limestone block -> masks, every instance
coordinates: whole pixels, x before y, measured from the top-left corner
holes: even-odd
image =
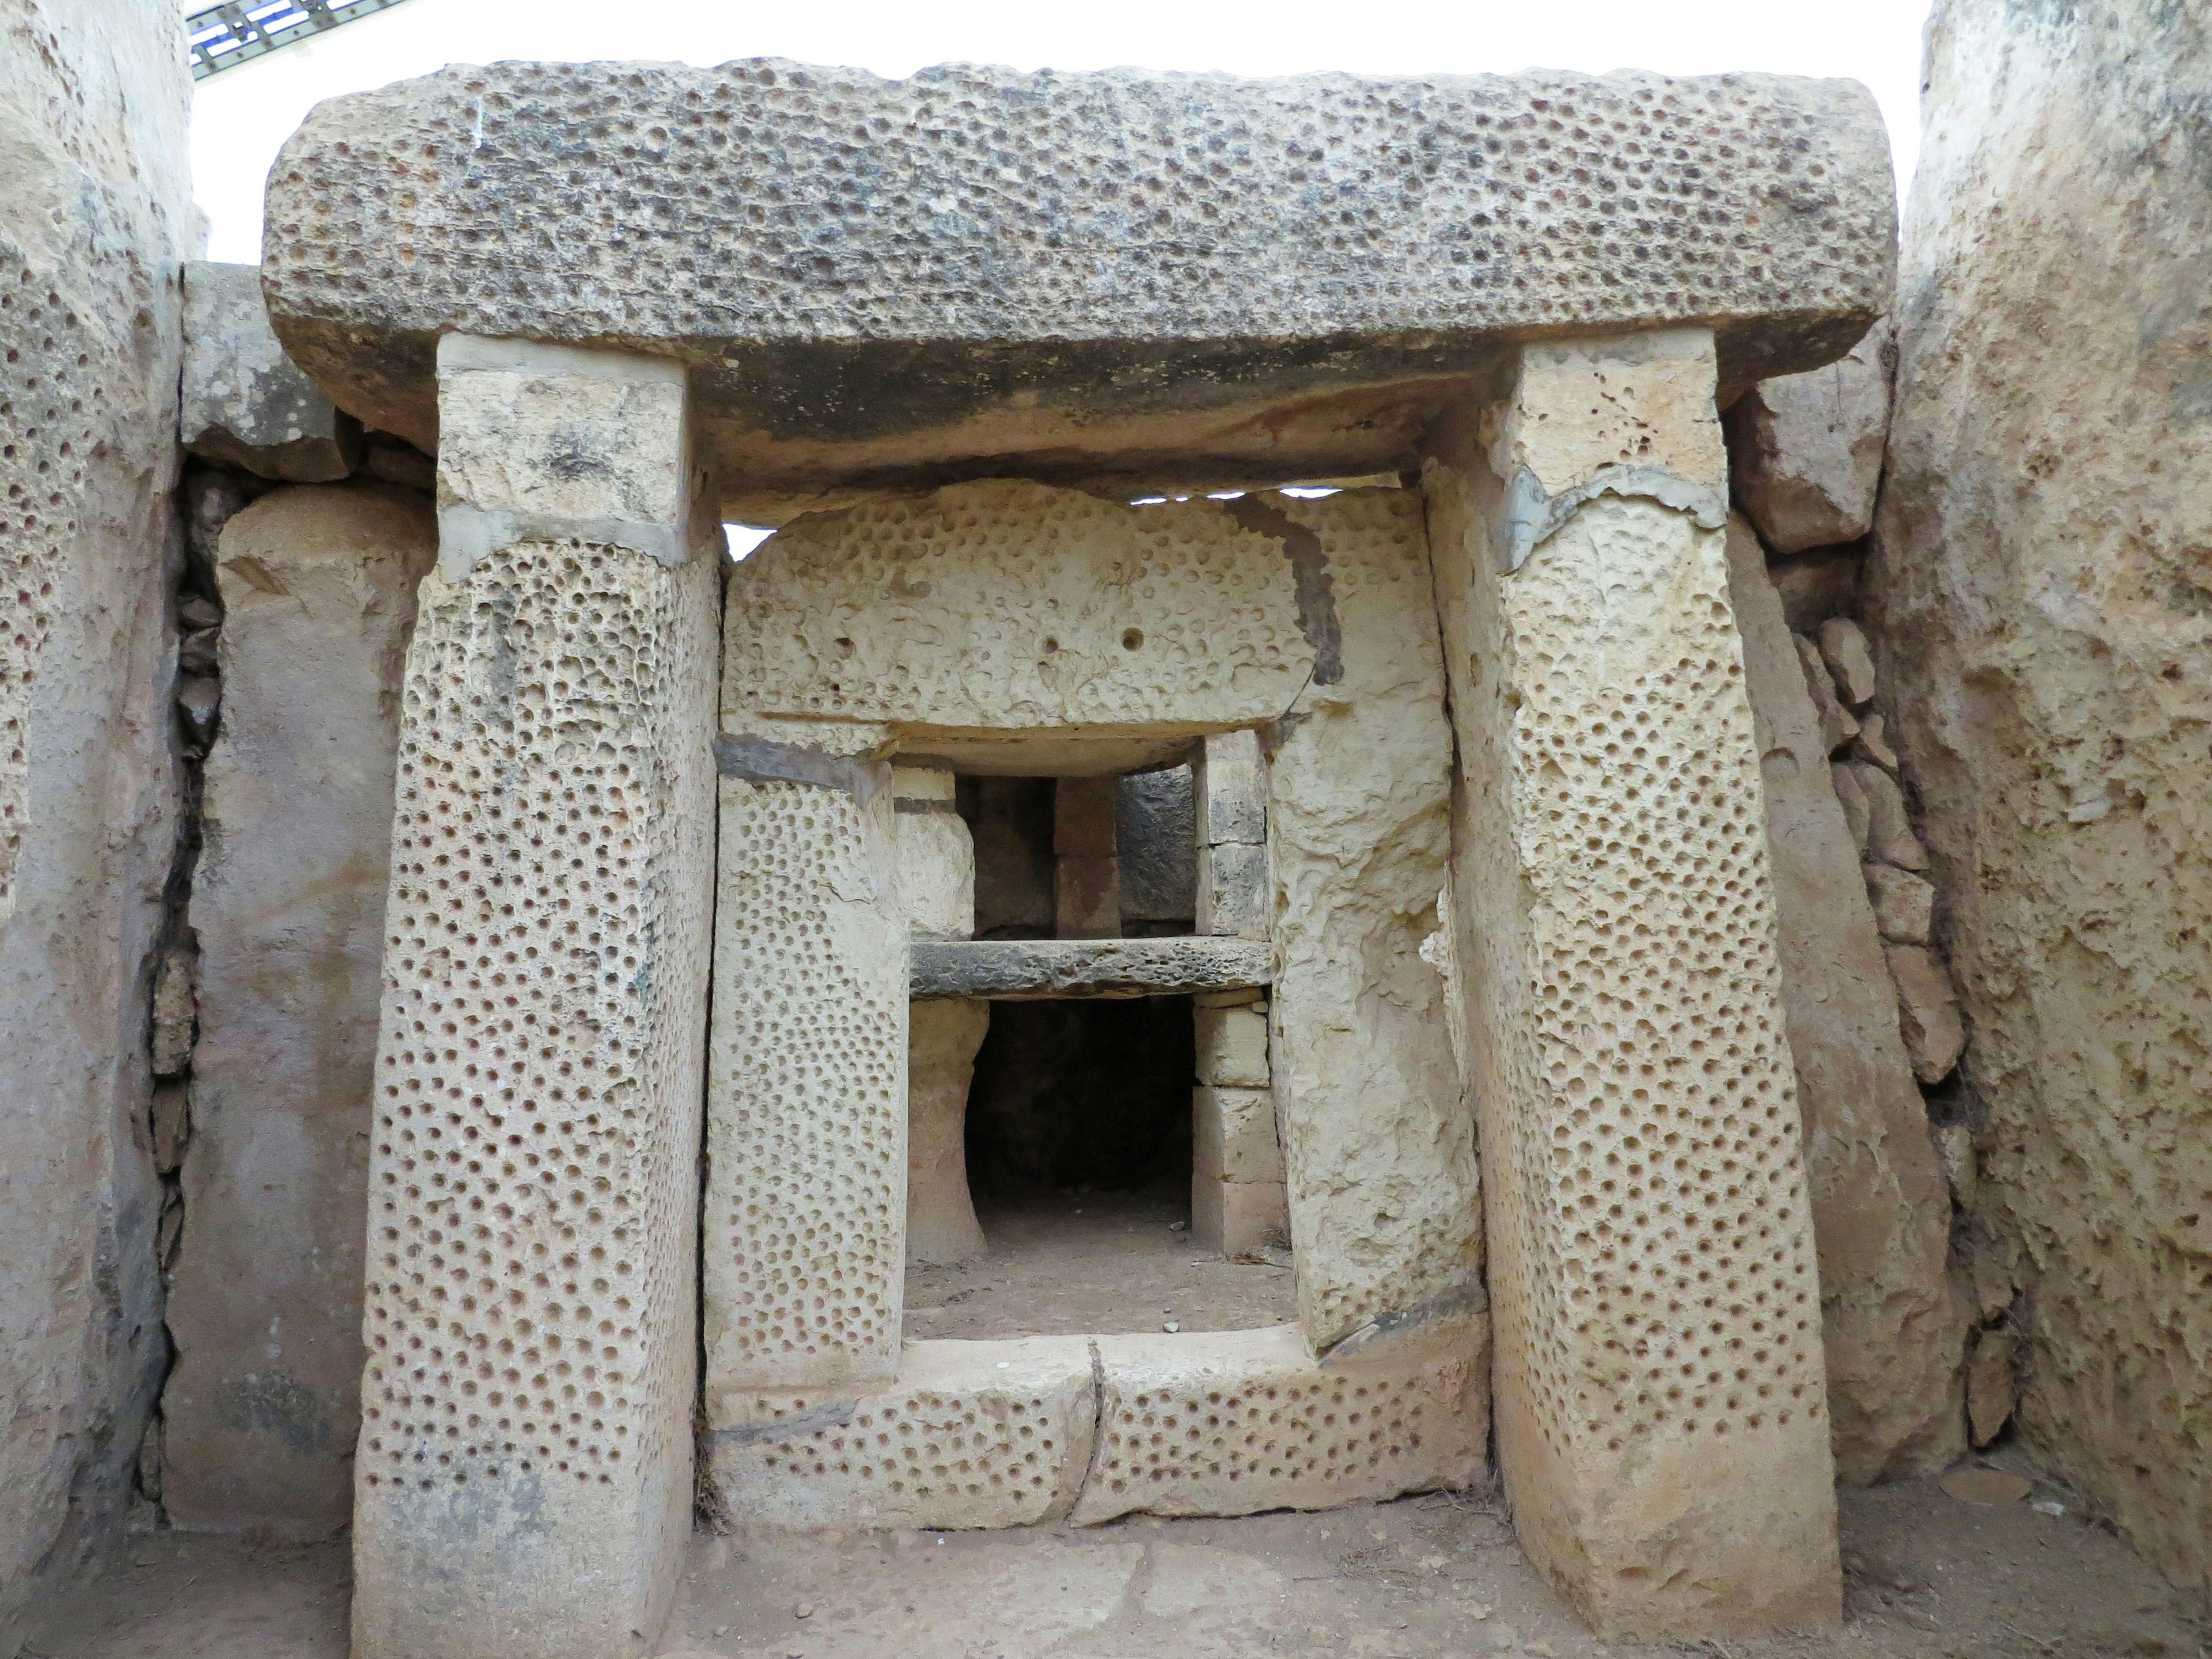
[[[1867,710],[1861,716],[1861,730],[1854,740],[1851,751],[1854,758],[1871,763],[1894,775],[1899,771],[1899,762],[1887,741],[1885,717],[1878,711]]]
[[[2212,424],[2204,421],[2203,173],[2143,161],[2200,143],[2186,111],[2212,94],[2212,51],[2203,29],[2135,0],[2042,14],[1945,2],[1927,33],[1926,135],[1910,202],[1896,410],[1863,614],[1881,649],[1895,744],[1913,776],[1972,1044],[1964,1060],[1987,1147],[1972,1218],[2033,1267],[2020,1428],[2164,1573],[2202,1601],[2212,1574],[2212,1377],[2203,1334],[2212,1327],[2212,1087],[2208,1087],[2204,987],[2212,986],[2212,867],[2205,832],[2212,777],[2212,617],[2203,550],[2212,546]]]
[[[1136,508],[1091,495],[1012,479],[951,485],[921,495],[877,495],[843,512],[811,514],[783,529],[731,573],[726,618],[725,708],[781,716],[896,722],[913,749],[939,755],[985,736],[1057,727],[1110,726],[1160,736],[1174,752],[1206,728],[1256,724],[1279,715],[1316,670],[1308,629],[1324,635],[1332,612],[1328,592],[1301,590],[1298,568],[1269,526],[1247,526],[1227,503],[1200,499]],[[1088,850],[1097,857],[1116,851],[1110,832]]]
[[[178,284],[191,212],[181,11],[164,0],[91,5],[7,0],[0,8],[0,582],[9,611],[0,641],[0,1651],[27,1638],[26,1605],[76,1578],[92,1552],[119,1547],[142,1442],[166,1361],[155,1247],[162,1197],[143,1139],[151,1101],[146,972],[160,939],[179,807],[167,604],[179,545],[176,421],[181,339]]]
[[[975,860],[972,836],[953,799],[954,775],[950,770],[895,765],[892,778],[899,902],[912,934],[920,938],[963,939],[973,937],[975,915]]]
[[[1442,977],[1419,951],[1449,860],[1451,739],[1421,499],[1412,490],[1358,489],[1318,500],[1280,499],[1284,514],[1312,534],[1327,561],[1341,636],[1341,678],[1307,689],[1268,759],[1268,836],[1279,963],[1270,1012],[1279,1047],[1270,1066],[1286,1167],[1301,1323],[1323,1351],[1370,1322],[1401,1317],[1415,1325],[1481,1281],[1482,1201],[1473,1124],[1449,1048]]]
[[[1868,853],[1871,821],[1871,808],[1854,765],[1838,763],[1829,769],[1830,781],[1845,819],[1847,828],[1858,854],[1863,858]],[[1826,744],[1826,732],[1821,741]]]
[[[1801,635],[1793,637],[1808,689],[1814,700],[1820,719],[1823,741],[1831,754],[1852,739],[1859,730],[1858,721],[1838,699],[1833,678],[1816,643]]]
[[[180,427],[187,448],[204,459],[277,480],[321,483],[344,478],[362,457],[361,423],[342,411],[284,355],[270,325],[261,292],[259,265],[202,262],[187,263],[183,274],[185,345]]]
[[[155,1076],[170,1079],[184,1073],[191,1066],[198,1018],[198,953],[188,948],[173,947],[163,952],[155,970],[149,1048]]]
[[[665,353],[696,367],[714,465],[737,499],[781,499],[774,523],[833,481],[986,456],[1005,469],[1158,477],[1159,458],[1204,452],[1252,482],[1396,471],[1455,380],[1487,368],[1496,338],[1641,331],[1695,319],[1716,328],[1732,386],[1816,368],[1858,340],[1892,295],[1894,186],[1878,111],[1856,82],[1743,75],[1236,78],[944,66],[902,78],[756,59],[721,65],[501,64],[463,68],[319,104],[272,168],[264,260],[276,329],[299,362],[368,423],[431,447],[430,350],[446,329]],[[1570,107],[1542,183],[1491,152],[1492,135],[1534,129]],[[1619,241],[1584,216],[1592,200],[1642,216],[1630,278]],[[660,137],[633,150],[600,142],[608,110]],[[1243,134],[1202,170],[1188,165],[1194,134]],[[864,179],[845,161],[857,127],[878,135]],[[956,203],[957,211],[878,215],[871,203]],[[1407,211],[1406,155],[1434,156]],[[781,180],[781,212],[757,217],[761,179]],[[471,135],[424,155],[428,131]],[[1141,373],[1128,366],[1127,341],[1151,342]],[[620,246],[624,281],[610,281],[607,250]],[[1652,205],[1695,197],[1689,218]],[[1308,234],[1324,204],[1335,229]]]
[[[1894,945],[1887,947],[1887,963],[1896,987],[1904,1038],[1917,1074],[1924,1085],[1936,1084],[1951,1073],[1965,1048],[1965,1033],[1957,999],[1948,975],[1927,949],[1917,945]]]
[[[2010,1329],[2000,1328],[1978,1333],[1967,1372],[1966,1401],[1972,1443],[1977,1448],[1984,1447],[1996,1439],[2013,1417],[2017,1401],[2014,1367],[2017,1341]]]
[[[1119,938],[1122,930],[1119,860],[1114,857],[1060,856],[1054,860],[1055,936],[1073,940]]]
[[[1053,997],[1206,994],[1229,989],[1245,995],[1274,978],[1271,950],[1262,942],[1216,938],[1165,937],[1126,940],[1022,940],[915,943],[910,950],[910,988],[913,997],[1013,1000]]]
[[[1197,860],[1192,768],[1181,767],[1123,776],[1118,780],[1115,810],[1116,853],[1120,864],[1122,913],[1125,922],[1188,923],[1194,917]]]
[[[1200,1175],[1228,1182],[1283,1183],[1284,1177],[1273,1094],[1264,1088],[1204,1086],[1194,1091],[1194,1165]]]
[[[1856,623],[1847,617],[1835,616],[1820,623],[1817,641],[1820,656],[1844,700],[1856,710],[1872,700],[1876,690],[1875,672],[1866,639]]]
[[[446,439],[464,474],[441,477],[441,500],[475,501],[477,517],[441,512],[440,568],[422,582],[403,708],[370,1173],[362,1437],[356,1463],[352,1652],[360,1659],[601,1659],[646,1653],[670,1602],[691,1516],[700,1142],[713,854],[714,614],[720,550],[708,524],[695,541],[678,494],[654,548],[606,537],[636,501],[627,480],[656,449],[681,471],[684,400],[614,401],[633,420],[617,433],[591,430],[607,387],[661,386],[653,365],[580,352],[513,374],[448,344]],[[611,452],[641,458],[605,471],[559,459]],[[537,489],[544,513],[498,519]],[[515,446],[511,465],[498,465],[500,431]]]
[[[1864,866],[1864,875],[1881,937],[1891,943],[1923,945],[1929,944],[1936,890],[1932,884],[1911,872],[1886,865],[1870,864]]]
[[[1888,323],[1877,322],[1846,356],[1818,369],[1761,381],[1730,407],[1728,425],[1733,477],[1738,499],[1769,549],[1782,554],[1856,540],[1871,528],[1887,428],[1893,351]]]
[[[1855,610],[1863,549],[1855,545],[1820,549],[1793,556],[1769,556],[1767,571],[1782,599],[1787,624],[1793,633],[1811,635],[1826,618]]]
[[[969,1186],[964,1134],[967,1102],[975,1055],[988,1030],[989,1004],[982,1001],[933,1000],[914,1003],[909,1009],[908,1183],[905,1260],[910,1264],[946,1265],[984,1254],[986,1240],[975,1217]]]
[[[1832,1441],[1839,1479],[1857,1485],[1943,1468],[1961,1452],[1955,1382],[1966,1320],[1947,1273],[1950,1207],[1902,1036],[1879,935],[1880,894],[1871,906],[1850,828],[1824,759],[1824,738],[1757,541],[1740,520],[1729,532],[1730,599],[1737,617],[1760,765],[1790,1048],[1803,1121],[1820,1283]],[[1868,882],[1887,866],[1863,866]]]
[[[191,914],[200,941],[200,1040],[191,1056],[194,1136],[182,1177],[191,1238],[172,1274],[167,1317],[178,1356],[165,1395],[164,1504],[177,1525],[222,1532],[257,1526],[322,1539],[350,1515],[362,1371],[362,1297],[374,1070],[404,652],[415,625],[417,587],[436,559],[435,515],[426,496],[370,483],[278,488],[230,519],[219,544],[226,718],[206,763],[203,852],[195,872]]]
[[[1472,416],[1439,430],[1425,477],[1462,777],[1454,896],[1477,1074],[1468,1081],[1482,1134],[1500,1462],[1519,1534],[1532,1559],[1605,1638],[1723,1633],[1836,1620],[1840,1593],[1814,1228],[1782,982],[1756,734],[1720,526],[1708,527],[1708,481],[1721,471],[1711,341],[1684,331],[1635,343],[1565,343],[1528,351],[1504,407],[1483,417],[1497,441],[1480,447]],[[1528,499],[1516,483],[1553,416],[1661,424],[1647,449],[1672,480],[1639,478],[1549,516],[1516,566]],[[1740,1264],[1736,1291],[1722,1307],[1698,1275],[1719,1259]],[[1695,1133],[1711,1150],[1655,1160],[1648,1152],[1668,1134]],[[1613,414],[1596,415],[1577,381],[1603,384]],[[1530,370],[1578,356],[1581,376]],[[1717,1071],[1698,1056],[1717,1042],[1733,1054]]]
[[[1851,761],[1838,769],[1851,772],[1867,804],[1869,825],[1866,851],[1869,860],[1887,863],[1909,871],[1920,872],[1929,868],[1928,854],[1912,829],[1901,790],[1896,780],[1878,767]]]
[[[1971,1207],[1978,1183],[1977,1154],[1971,1127],[1955,1123],[1941,1126],[1934,1132],[1937,1152],[1955,1203],[1963,1209]]]
[[[948,1529],[1032,1525],[1066,1519],[1091,1463],[1097,1402],[1091,1341],[1084,1338],[1048,1337],[1006,1341],[917,1341],[905,1346],[896,1382],[871,1394],[726,1389],[709,1395],[711,1478],[731,1518],[790,1525]]]
[[[1238,1515],[1273,1509],[1320,1509],[1474,1483],[1486,1470],[1487,1342],[1484,1321],[1464,1314],[1437,1328],[1426,1346],[1380,1363],[1317,1365],[1296,1325],[1232,1333],[1107,1336],[1095,1340],[1100,1374],[1099,1445],[1073,1519],[1095,1525],[1134,1511],[1162,1515]]]
[[[1256,732],[1249,730],[1207,736],[1200,759],[1193,770],[1197,819],[1197,840],[1201,848],[1234,842],[1260,844],[1266,841],[1266,778]]]
[[[908,1161],[908,998],[905,923],[896,905],[890,792],[799,781],[724,775],[722,783],[705,1200],[705,1375],[709,1389],[866,1389],[888,1381],[896,1370],[902,1303]]]
[[[1197,1007],[1194,1012],[1197,1073],[1200,1083],[1262,1090],[1269,1085],[1268,1023],[1265,1008],[1249,1006],[1232,1007]]]
[[[1118,854],[1114,823],[1119,781],[1110,777],[1069,777],[1058,780],[1054,793],[1054,854],[1060,857],[1115,858]]]
[[[1247,842],[1227,842],[1198,848],[1194,929],[1201,934],[1265,939],[1269,936],[1273,911],[1267,846]]]
[[[1282,1182],[1240,1182],[1193,1170],[1191,1237],[1197,1248],[1233,1260],[1249,1259],[1272,1245],[1279,1246],[1288,1237],[1288,1190]]]

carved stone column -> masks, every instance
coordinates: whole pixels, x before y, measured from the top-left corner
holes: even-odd
[[[362,1659],[596,1659],[649,1652],[673,1592],[691,1511],[697,1155],[706,1006],[717,573],[712,514],[693,514],[683,369],[628,356],[448,335],[439,350],[441,558],[424,584],[405,678],[371,1158],[363,1419],[356,1471],[353,1654]]]
[[[1462,766],[1455,835],[1455,904],[1485,1171],[1500,1461],[1523,1544],[1566,1596],[1607,1637],[1717,1633],[1833,1620],[1839,1595],[1819,1296],[1793,1070],[1784,1035],[1760,774],[1724,555],[1726,484],[1710,332],[1682,329],[1595,342],[1525,346],[1503,405],[1446,425],[1425,471]]]

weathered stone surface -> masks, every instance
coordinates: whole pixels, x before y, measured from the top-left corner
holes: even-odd
[[[1197,860],[1194,799],[1190,767],[1182,767],[1127,775],[1119,780],[1116,800],[1116,850],[1120,866],[1122,915],[1126,924],[1152,922],[1189,924],[1195,916]]]
[[[1869,709],[1861,716],[1861,730],[1853,741],[1851,753],[1854,757],[1876,765],[1894,775],[1900,770],[1900,763],[1887,740],[1886,716],[1877,710]]]
[[[1889,969],[1896,987],[1903,1037],[1919,1081],[1931,1085],[1949,1075],[1964,1048],[1965,1035],[1958,1003],[1948,973],[1927,949],[1918,945],[1892,945],[1886,947]]]
[[[1850,773],[1869,810],[1866,849],[1868,858],[1916,872],[1929,868],[1929,856],[1911,826],[1900,787],[1895,779],[1878,767],[1862,762],[1847,762],[1836,769]]]
[[[9,626],[0,635],[0,1653],[15,1650],[27,1598],[77,1572],[121,1520],[165,1356],[155,1252],[161,1197],[149,1147],[148,998],[177,809],[165,596],[173,574],[176,393],[181,343],[177,284],[191,215],[185,128],[189,97],[178,7],[165,0],[0,0],[0,589],[9,596]]]
[[[1311,533],[1327,560],[1341,632],[1341,678],[1309,687],[1274,731],[1265,771],[1278,974],[1271,997],[1273,1080],[1288,1174],[1300,1321],[1324,1352],[1365,1324],[1395,1320],[1414,1334],[1444,1306],[1462,1306],[1482,1273],[1482,1196],[1473,1121],[1449,1047],[1441,976],[1419,952],[1448,866],[1451,740],[1422,502],[1413,490],[1358,489],[1311,501],[1278,498],[1285,515]]]
[[[191,1238],[172,1274],[167,1317],[178,1357],[165,1394],[165,1505],[176,1525],[219,1531],[266,1525],[295,1535],[327,1537],[349,1516],[362,1369],[362,1290],[369,1138],[403,664],[416,616],[416,590],[436,559],[435,516],[426,496],[375,484],[280,488],[231,519],[220,542],[224,720],[206,765],[203,850],[195,874],[191,915],[201,942],[199,1042],[192,1055],[193,1137],[183,1177]]]
[[[906,1258],[908,1263],[951,1264],[984,1254],[987,1243],[975,1212],[969,1188],[964,1135],[967,1103],[975,1055],[988,1031],[991,1012],[986,1001],[930,1000],[913,1004],[909,1010],[908,1074],[908,1106]]]
[[[1895,998],[1853,837],[1831,781],[1818,720],[1757,541],[1740,520],[1729,532],[1730,586],[1761,761],[1784,1005],[1805,1137],[1820,1268],[1832,1446],[1839,1480],[1858,1485],[1942,1468],[1961,1450],[1957,1382],[1966,1320],[1947,1277],[1949,1205],[1922,1101],[1899,1030]]]
[[[1844,356],[1813,371],[1763,380],[1730,406],[1727,422],[1735,495],[1769,550],[1781,555],[1857,540],[1872,526],[1888,417],[1894,348],[1886,319],[1872,327]]]
[[[1121,935],[1121,885],[1115,821],[1118,781],[1111,776],[1064,777],[1056,781],[1054,800],[1055,935],[1064,939],[1112,939]]]
[[[1271,950],[1264,942],[1228,939],[1169,937],[1141,939],[915,942],[910,949],[910,994],[915,998],[1014,999],[1069,996],[1121,996],[1186,993],[1266,985],[1275,977]]]
[[[1816,642],[1801,635],[1793,637],[1807,688],[1818,712],[1823,743],[1831,754],[1854,738],[1859,730],[1858,722],[1838,698],[1834,681]]]
[[[1863,550],[1855,545],[1814,550],[1800,555],[1769,557],[1769,574],[1782,599],[1786,621],[1793,634],[1813,635],[1824,620],[1854,609]]]
[[[1206,1085],[1194,1091],[1194,1160],[1201,1173],[1224,1181],[1284,1183],[1284,1169],[1277,1135],[1273,1095],[1266,1089]]]
[[[1846,763],[1830,767],[1831,781],[1856,851],[1863,857],[1867,854],[1870,827],[1870,807],[1855,768]]]
[[[428,450],[435,436],[430,351],[442,329],[655,351],[694,365],[717,474],[786,502],[864,471],[883,482],[960,456],[1028,457],[1066,477],[1176,465],[1218,476],[1359,476],[1406,465],[1454,377],[1486,368],[1503,337],[1702,321],[1717,331],[1724,375],[1737,384],[1819,366],[1860,338],[1889,296],[1893,216],[1890,167],[1874,101],[1856,83],[1740,75],[1687,80],[1637,74],[1255,81],[1120,70],[1074,75],[948,64],[896,82],[853,71],[757,59],[705,70],[660,64],[468,65],[318,106],[271,172],[264,273],[280,337],[343,408]],[[610,143],[601,125],[612,108],[640,137]]]
[[[450,337],[441,351],[453,476],[441,461],[440,565],[422,583],[403,708],[370,1167],[362,1435],[356,1460],[351,1650],[357,1659],[608,1659],[652,1653],[693,1512],[692,1419],[698,1352],[701,1109],[714,880],[714,605],[723,556],[718,526],[689,520],[684,401],[655,364],[606,353],[542,354]],[[643,503],[675,515],[641,525],[631,514]],[[727,1223],[710,1209],[708,1241]]]
[[[975,860],[971,832],[957,811],[954,774],[943,769],[896,765],[891,776],[899,904],[914,937],[964,939],[974,935],[975,910]]]
[[[1273,890],[1267,846],[1250,842],[1227,842],[1198,848],[1194,930],[1200,934],[1264,940],[1271,935],[1273,918]]]
[[[1265,1008],[1249,1006],[1232,1007],[1197,1007],[1194,1016],[1198,1079],[1204,1084],[1258,1089],[1266,1088],[1271,1080],[1267,1018]]]
[[[1198,843],[1204,848],[1231,843],[1264,844],[1267,837],[1267,779],[1257,732],[1247,730],[1206,736],[1193,773]]]
[[[2204,1363],[2212,1316],[2212,1067],[2203,1036],[2212,1012],[2212,853],[2204,803],[2212,799],[2212,495],[2203,485],[2212,467],[2212,322],[2203,306],[2212,160],[2200,111],[2212,94],[2212,41],[2195,9],[2115,0],[2058,9],[1946,3],[1929,22],[1926,122],[1899,298],[1899,391],[1868,592],[1899,747],[1918,793],[1947,915],[1946,939],[1974,1033],[1966,1077],[1987,1117],[1975,1218],[2015,1249],[2027,1294],[2021,1432],[2177,1582],[2212,1605],[2212,1370]]]
[[[2014,1370],[2017,1343],[2014,1332],[2000,1328],[1978,1333],[1967,1375],[1966,1401],[1972,1443],[1978,1449],[1994,1441],[2010,1420],[2018,1402]]]
[[[1197,1248],[1234,1260],[1255,1257],[1271,1246],[1280,1249],[1288,1240],[1288,1190],[1285,1182],[1243,1182],[1213,1175],[1199,1165],[1193,1172],[1191,1237]]]
[[[1755,733],[1722,535],[1701,482],[1723,467],[1710,337],[1687,329],[1633,342],[1566,342],[1523,348],[1530,368],[1576,363],[1580,374],[1522,373],[1501,404],[1440,428],[1424,475],[1458,753],[1452,913],[1475,1072],[1468,1083],[1481,1129],[1500,1462],[1519,1537],[1551,1582],[1607,1638],[1832,1623],[1841,1599],[1814,1230],[1782,988]],[[1532,544],[1504,537],[1525,523],[1521,476],[1552,477],[1550,450],[1584,451],[1593,410],[1602,410],[1615,465],[1645,454],[1666,474],[1633,494],[1583,499]],[[1698,1279],[1706,1260],[1745,1264],[1725,1309]],[[1646,1150],[1684,1133],[1705,1142],[1657,1161]],[[1627,811],[1656,827],[1649,836],[1615,833]],[[1700,1057],[1716,1042],[1735,1052],[1717,1071]],[[1724,1343],[1741,1358],[1731,1370],[1710,1364]],[[1569,390],[1599,380],[1602,401]]]
[[[1322,1508],[1474,1483],[1485,1471],[1487,1431],[1487,1325],[1479,1310],[1436,1322],[1424,1345],[1375,1359],[1316,1364],[1297,1326],[1230,1333],[1103,1336],[1095,1341],[1101,1385],[1097,1448],[1073,1518],[1079,1524],[1097,1524],[1133,1511],[1164,1515],[1236,1515],[1279,1508]]]
[[[1847,617],[1835,617],[1822,623],[1816,636],[1820,654],[1844,701],[1855,710],[1863,707],[1875,697],[1876,688],[1875,672],[1865,637],[1856,623]]]
[[[1864,867],[1864,875],[1881,938],[1893,943],[1925,945],[1929,943],[1936,890],[1931,884],[1917,875],[1887,865],[1870,864]]]
[[[259,266],[200,261],[184,267],[185,347],[180,431],[190,451],[205,459],[272,479],[323,483],[346,477],[362,456],[361,424],[340,410],[284,354],[270,329],[261,292]]]

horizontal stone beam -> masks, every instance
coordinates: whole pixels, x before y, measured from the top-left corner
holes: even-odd
[[[910,998],[918,1000],[938,999],[1022,1000],[1182,994],[1249,988],[1268,984],[1274,975],[1271,948],[1266,942],[1236,939],[1177,936],[1155,939],[1076,940],[916,941],[910,947]]]
[[[1188,471],[1344,475],[1411,466],[1434,410],[1514,341],[1696,324],[1714,330],[1724,384],[1812,368],[1843,355],[1887,304],[1894,270],[1892,168],[1876,106],[1856,82],[1758,76],[1673,78],[1639,73],[1258,80],[1121,70],[1082,75],[945,65],[901,81],[762,58],[709,68],[623,63],[465,65],[317,106],[270,175],[263,274],[284,347],[346,410],[428,448],[435,441],[434,342],[451,330],[666,355],[693,370],[695,405],[721,474],[797,504],[831,488],[914,482],[961,459],[1060,477]]]

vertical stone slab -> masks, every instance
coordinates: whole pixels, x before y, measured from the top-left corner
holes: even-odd
[[[703,1241],[707,1413],[713,1429],[734,1427],[751,1390],[851,1387],[888,1380],[896,1371],[901,1337],[908,1170],[908,927],[899,901],[890,767],[868,757],[884,738],[881,727],[765,720],[745,715],[726,682],[723,710],[726,731],[717,744],[722,770]]]
[[[1073,939],[1114,938],[1121,936],[1121,878],[1115,830],[1116,779],[1109,777],[1063,777],[1055,782],[1054,814],[1055,866],[1056,935]]]
[[[1504,406],[1440,433],[1425,474],[1461,755],[1454,902],[1486,1170],[1499,1457],[1522,1543],[1568,1599],[1606,1636],[1707,1635],[1835,1620],[1839,1589],[1817,1277],[1797,1105],[1784,1021],[1759,768],[1723,549],[1726,494],[1710,334],[1688,329],[1597,343],[1524,347]]]
[[[672,1595],[690,1513],[697,1149],[707,980],[716,543],[694,535],[684,371],[654,360],[450,336],[441,344],[440,567],[422,585],[403,716],[371,1164],[363,1425],[357,1468],[353,1653],[361,1659],[593,1659],[649,1652]]]
[[[402,672],[420,584],[436,558],[436,520],[428,495],[375,484],[278,488],[229,520],[221,539],[216,573],[222,599],[222,719],[206,763],[203,852],[195,872],[191,916],[201,942],[198,1042],[192,1055],[192,1138],[181,1170],[191,1243],[173,1267],[167,1317],[177,1355],[164,1395],[163,1504],[179,1528],[235,1531],[256,1523],[323,1539],[342,1526],[351,1510],[361,1374],[362,1255]]]
[[[1194,931],[1203,935],[1267,939],[1271,918],[1267,842],[1267,778],[1256,732],[1246,730],[1207,736],[1194,770],[1198,848]]]

